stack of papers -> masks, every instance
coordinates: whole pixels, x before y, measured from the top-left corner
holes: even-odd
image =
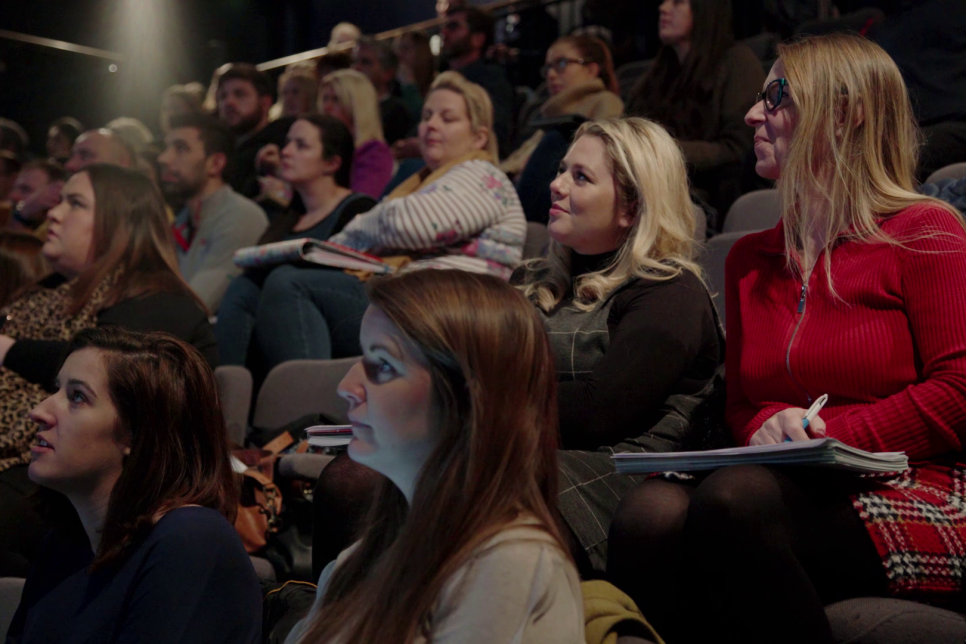
[[[348,445],[352,437],[352,432],[351,425],[321,425],[309,427],[305,430],[308,437],[308,443],[313,446],[322,447],[338,447]]]
[[[835,439],[826,438],[784,443],[771,445],[688,452],[650,453],[618,453],[613,456],[618,473],[637,474],[671,471],[681,472],[716,469],[728,466],[742,464],[794,465],[816,466],[863,473],[899,472],[908,469],[908,460],[904,452],[891,452],[873,453],[849,446]]]

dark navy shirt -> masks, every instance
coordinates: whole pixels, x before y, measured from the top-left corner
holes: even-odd
[[[261,640],[261,591],[250,560],[235,530],[219,512],[201,507],[183,507],[165,514],[143,541],[116,567],[89,573],[93,556],[86,534],[79,530],[50,532],[44,540],[26,582],[22,599],[7,635],[6,644],[74,644],[113,643],[165,644],[169,643],[258,644]]]

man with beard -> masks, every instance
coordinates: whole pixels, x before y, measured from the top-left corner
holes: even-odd
[[[493,104],[494,114],[494,129],[497,136],[501,158],[509,153],[509,133],[515,94],[502,66],[487,62],[484,57],[493,40],[495,22],[490,14],[472,5],[454,2],[446,12],[446,21],[442,27],[442,55],[450,70],[458,71],[468,80],[481,86],[487,91]]]
[[[233,137],[226,125],[208,116],[199,114],[183,114],[171,117],[171,127],[165,138],[165,149],[158,159],[161,169],[161,184],[166,195],[186,204],[176,217],[173,228],[179,265],[183,277],[212,313],[217,310],[232,278],[241,272],[232,261],[235,250],[255,244],[268,225],[267,217],[257,204],[235,192],[225,181],[224,174],[234,147]]]
[[[257,180],[258,170],[255,165],[257,154],[262,147],[273,144],[282,149],[289,128],[295,119],[283,118],[269,123],[269,111],[274,102],[272,82],[268,76],[247,63],[237,63],[232,65],[219,77],[217,95],[217,115],[236,137],[236,145],[233,161],[226,174],[228,183],[239,193],[251,199],[257,198],[260,193],[260,186]]]

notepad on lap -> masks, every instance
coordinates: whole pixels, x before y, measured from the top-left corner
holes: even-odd
[[[243,268],[256,268],[303,261],[332,267],[386,274],[393,272],[393,267],[376,257],[331,242],[304,238],[279,242],[240,249],[234,254],[233,260],[236,265]]]
[[[618,473],[639,474],[670,471],[682,472],[714,469],[741,464],[798,465],[822,467],[864,473],[898,472],[908,469],[908,460],[904,452],[889,452],[873,453],[849,446],[835,439],[825,438],[762,446],[743,447],[704,451],[657,453],[617,453],[612,456]]]

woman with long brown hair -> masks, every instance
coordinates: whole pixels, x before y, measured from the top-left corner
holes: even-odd
[[[552,355],[538,315],[523,296],[498,278],[459,271],[425,270],[371,282],[368,309],[362,323],[363,356],[339,385],[340,394],[349,401],[353,435],[348,451],[351,459],[384,475],[361,539],[326,567],[319,580],[318,600],[309,615],[292,632],[286,642],[355,642],[405,644],[430,641],[583,643],[582,602],[577,574],[562,541],[553,509],[556,489],[556,396]]]
[[[660,5],[659,36],[662,46],[649,69],[628,98],[627,115],[648,117],[665,126],[679,142],[690,167],[692,184],[723,215],[739,194],[741,165],[752,149],[753,141],[743,119],[764,77],[761,62],[746,45],[734,41],[732,30],[732,0],[664,0]]]
[[[48,211],[48,237],[41,250],[54,272],[0,310],[0,450],[0,574],[23,576],[42,527],[29,519],[37,516],[23,500],[35,487],[25,476],[36,426],[27,419],[27,412],[46,397],[69,339],[84,328],[111,325],[137,331],[165,331],[196,346],[213,366],[217,360],[217,348],[206,310],[180,276],[164,201],[157,187],[142,174],[115,166],[92,165],[73,175],[64,186],[62,203]]]
[[[29,573],[20,605],[7,635],[7,643],[36,644],[47,642],[256,643],[260,642],[261,595],[254,571],[231,521],[238,503],[227,437],[213,373],[198,351],[166,334],[134,334],[115,328],[82,330],[70,343],[68,356],[59,371],[54,392],[29,413],[38,430],[28,476],[55,499],[74,508],[41,543],[42,554]]]

